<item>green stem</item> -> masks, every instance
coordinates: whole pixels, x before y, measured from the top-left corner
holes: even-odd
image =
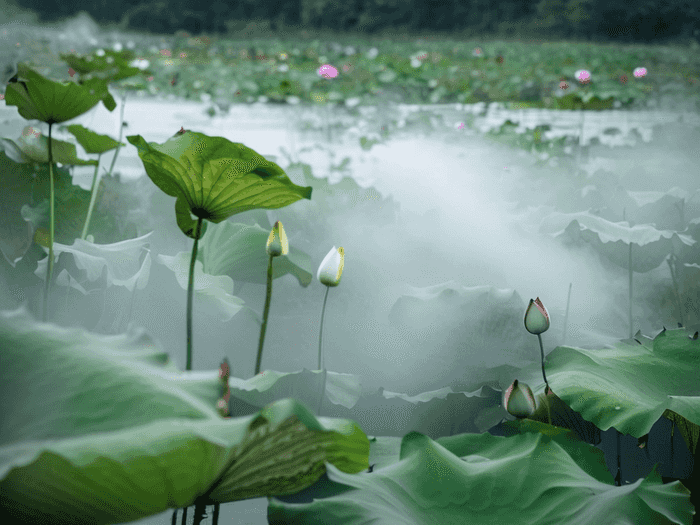
[[[616,436],[617,462],[617,470],[615,478],[615,482],[616,486],[622,486],[621,479],[621,453],[620,446],[621,448],[620,437],[620,432],[615,428]]]
[[[258,351],[257,355],[254,375],[256,375],[260,372],[262,353],[270,305],[271,300],[272,284],[273,270],[272,266],[273,256],[270,254],[267,272],[267,285],[266,298],[262,320]]]
[[[330,287],[327,286],[323,304],[322,309],[322,313],[320,325],[319,338],[318,368],[318,369],[323,371],[323,375],[322,384],[321,394],[318,406],[317,414],[320,416],[323,399],[325,395],[326,378],[327,372],[322,366],[322,342],[323,324],[328,294]]]
[[[98,157],[98,165],[95,166],[95,172],[93,178],[91,189],[91,198],[87,213],[86,219],[81,235],[81,239],[84,240],[86,239],[88,229],[94,207],[96,200],[96,196],[98,184],[99,176],[98,170],[99,166],[99,161],[101,157],[101,153]]]
[[[98,157],[98,166],[95,167],[95,173],[93,177],[91,192],[91,200],[89,206],[85,224],[81,235],[81,239],[85,240],[86,238],[89,225],[96,200],[97,190],[99,186],[98,181],[99,180],[98,171],[99,161],[101,157],[101,153]],[[122,96],[122,102],[120,112],[120,127],[118,143],[108,174],[111,175],[113,171],[115,163],[121,147],[121,142],[123,134],[124,110],[126,95],[125,91]]]
[[[199,239],[201,234],[203,219],[199,217],[197,223],[195,230],[195,236],[192,253],[189,274],[186,318],[187,332],[187,343],[186,366],[186,370],[188,371],[192,370],[192,309],[194,286],[194,277],[195,265]]]
[[[220,507],[219,503],[215,504],[213,514],[213,525],[218,525]]]
[[[124,122],[124,111],[126,96],[126,91],[124,91],[122,95],[122,104],[120,110],[120,128],[118,142],[116,151],[111,163],[109,173],[110,174],[112,173],[116,162],[116,160],[121,148],[121,142],[123,134]]]
[[[683,309],[679,291],[678,287],[677,276],[677,258],[675,254],[670,254],[669,258],[667,258],[667,263],[669,267],[676,296],[677,303],[679,314],[680,322],[682,326],[685,326],[684,320]]]
[[[324,368],[322,372],[322,383],[321,394],[317,410],[317,415],[320,416],[324,397],[325,397],[325,392],[327,376],[327,369]]]
[[[53,248],[55,230],[54,232],[54,202],[55,198],[54,193],[54,178],[52,166],[53,162],[52,151],[52,123],[49,121],[48,155],[50,179],[50,216],[49,239],[49,252],[47,270],[47,275],[45,283],[43,303],[43,322],[47,322],[48,318],[48,309],[50,289],[50,284],[52,277],[54,253]]]
[[[567,300],[567,304],[565,313],[564,326],[562,341],[561,345],[563,346],[565,344],[567,328],[568,319],[569,313],[570,299],[571,293],[572,283],[570,283]]]
[[[324,300],[322,308],[322,313],[320,325],[319,341],[318,364],[318,369],[321,370],[322,368],[322,339],[323,325],[325,310],[328,294],[330,287],[326,287],[326,293],[324,297]]]
[[[206,505],[202,503],[197,503],[195,506],[195,512],[193,520],[193,525],[201,525],[202,521],[207,517],[206,510]]]
[[[631,339],[633,336],[632,313],[632,304],[633,286],[632,279],[633,281],[632,258],[632,244],[630,241],[629,246],[629,256],[628,260],[629,274],[629,308],[628,312],[629,324],[629,338]]]
[[[543,346],[541,338],[541,334],[537,334],[541,352],[541,363],[543,378],[546,386],[545,391],[545,403],[547,407],[548,417],[548,422],[551,426],[551,419],[550,406],[548,401],[546,397],[551,390],[548,384],[547,379],[545,374],[544,359]]]

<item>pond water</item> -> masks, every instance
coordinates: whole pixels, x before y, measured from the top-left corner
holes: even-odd
[[[431,108],[432,130],[420,132],[400,124],[421,108],[402,106],[334,112],[291,106],[252,105],[231,107],[228,115],[211,117],[205,114],[208,103],[128,97],[125,106],[126,135],[141,134],[148,142],[164,142],[182,127],[246,144],[285,168],[289,164],[285,151],[294,159],[311,164],[315,176],[339,180],[342,175],[329,169],[347,156],[353,160],[347,174],[363,186],[373,185],[384,195],[392,195],[401,205],[403,221],[393,230],[370,233],[338,230],[338,246],[345,245],[347,260],[340,293],[349,286],[371,294],[369,275],[380,275],[387,292],[367,304],[360,293],[346,298],[358,313],[355,318],[334,320],[330,297],[327,330],[341,330],[334,353],[328,355],[328,368],[362,375],[366,391],[379,386],[402,392],[415,385],[416,371],[426,357],[412,354],[397,356],[364,354],[382,345],[368,330],[342,332],[342,324],[367,327],[368,319],[384,316],[409,281],[414,286],[427,286],[455,279],[465,286],[487,285],[516,289],[525,300],[540,296],[551,313],[564,311],[569,281],[575,280],[576,299],[572,304],[569,345],[602,344],[626,336],[625,314],[626,280],[602,267],[596,259],[523,233],[512,207],[517,197],[509,193],[515,181],[547,175],[565,177],[571,175],[555,166],[535,167],[532,154],[488,142],[481,133],[509,119],[530,128],[541,123],[550,124],[552,136],[568,132],[587,144],[594,135],[602,143],[590,149],[585,171],[602,168],[624,174],[625,188],[643,190],[661,183],[667,170],[673,170],[675,180],[699,181],[698,164],[697,134],[700,121],[698,114],[666,111],[555,112],[540,110],[508,112],[497,106],[446,106]],[[261,498],[221,506],[221,522],[252,525],[266,523],[267,499]],[[101,105],[75,121],[95,131],[118,138],[120,106],[111,113]],[[146,176],[134,147],[122,148],[115,169],[127,180]],[[16,138],[25,123],[13,108],[0,101],[0,130],[3,137]],[[316,363],[311,355],[275,356],[278,362],[269,368],[291,371]],[[418,260],[401,260],[402,244],[419,238],[431,246]],[[359,145],[359,136],[374,137],[393,122],[397,123],[388,140],[366,152]],[[163,332],[154,334],[165,348],[182,346],[182,335]],[[91,168],[75,168],[74,182],[89,190],[93,172]],[[412,278],[392,283],[392,264],[409,266]],[[666,277],[663,269],[635,277],[635,286]],[[170,511],[138,522],[144,525],[169,523]],[[275,283],[275,295],[298,289],[298,283]],[[266,343],[295,325],[268,330]],[[253,296],[251,307],[261,310],[260,297]],[[472,114],[474,127],[459,126]],[[101,165],[109,167],[112,155],[104,155]],[[388,372],[372,378],[369,368]],[[317,324],[317,306],[309,325]],[[654,125],[666,124],[661,134]],[[190,248],[183,236],[181,249]],[[331,246],[322,246],[324,255]],[[615,128],[619,133],[604,133]]]

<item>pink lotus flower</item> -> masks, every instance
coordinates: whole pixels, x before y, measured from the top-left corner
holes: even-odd
[[[586,70],[577,70],[574,75],[575,77],[580,83],[585,84],[589,82],[590,82],[591,76],[590,72]]]
[[[318,74],[326,78],[335,78],[338,74],[338,72],[336,68],[328,64],[323,64],[318,70]]]
[[[644,77],[645,76],[647,72],[646,68],[642,67],[638,67],[633,71],[633,75],[638,78]]]

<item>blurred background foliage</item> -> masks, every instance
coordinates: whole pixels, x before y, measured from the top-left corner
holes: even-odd
[[[268,32],[280,35],[308,31],[349,33],[366,36],[440,34],[470,38],[499,37],[622,43],[674,44],[700,40],[700,3],[696,0],[542,0],[353,0],[286,0],[282,2],[262,2],[255,0],[97,0],[90,2],[73,0],[51,3],[40,0],[0,0],[0,24],[21,17],[39,23],[57,22],[84,11],[100,24],[128,31],[141,31],[162,34],[183,30],[195,35],[202,34],[225,36],[254,28],[256,34]]]

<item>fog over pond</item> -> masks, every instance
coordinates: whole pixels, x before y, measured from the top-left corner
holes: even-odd
[[[359,147],[358,135],[375,136],[384,118],[391,121],[392,113],[363,119],[334,114],[330,148],[326,129],[314,129],[328,114],[298,107],[232,106],[229,116],[208,117],[203,103],[147,100],[127,97],[124,117],[128,125],[125,135],[138,133],[148,141],[163,142],[181,127],[243,143],[288,168],[287,152],[294,160],[309,164],[315,177],[328,177],[330,164],[339,165],[346,155],[352,159],[345,172],[364,187],[373,185],[383,197],[391,196],[401,209],[394,224],[362,216],[351,207],[334,209],[331,216],[313,216],[313,201],[299,201],[286,208],[264,211],[270,224],[281,219],[291,243],[311,255],[314,281],[305,289],[290,275],[275,280],[262,368],[283,371],[316,368],[320,311],[325,288],[314,278],[318,265],[333,245],[345,247],[346,259],[341,284],[329,293],[324,332],[324,362],[330,370],[361,375],[364,390],[386,389],[414,394],[469,378],[472,370],[506,363],[516,365],[539,358],[537,340],[524,330],[521,322],[528,300],[539,296],[552,315],[552,327],[543,338],[546,354],[561,342],[569,282],[572,289],[566,344],[584,347],[627,337],[627,271],[605,263],[590,249],[563,248],[561,241],[539,234],[526,224],[528,202],[516,209],[523,187],[533,186],[539,192],[548,192],[548,180],[575,176],[563,168],[535,166],[534,155],[493,143],[471,129],[458,129],[459,114],[455,110],[454,125],[427,132],[397,130],[383,143],[366,152]],[[493,295],[513,298],[499,328],[487,334],[430,334],[430,324],[455,322],[466,310],[435,311],[421,333],[400,328],[388,321],[396,299],[418,288],[447,284],[466,287],[493,286]],[[675,180],[692,181],[697,175],[697,153],[688,144],[689,125],[666,126],[657,145],[639,140],[638,146],[612,149],[602,145],[590,150],[590,170],[605,169],[622,173],[628,189],[647,190],[664,188],[664,173],[672,166]],[[252,376],[259,332],[256,324],[235,317],[227,324],[217,324],[211,312],[198,311],[195,300],[194,335],[195,369],[213,369],[226,354],[239,378]],[[180,293],[173,275],[155,262],[151,274],[149,309],[137,298],[131,320],[147,328],[184,369],[185,292]],[[138,179],[137,193],[149,196],[159,219],[151,255],[190,252],[192,242],[179,231],[174,220],[174,199],[161,193],[146,176],[133,146],[122,149],[115,169],[126,181]],[[101,105],[76,121],[100,133],[117,136],[119,108],[109,114]],[[264,285],[235,283],[234,293],[260,314],[264,304]],[[650,273],[634,275],[635,289],[641,296],[652,281],[671,279],[663,265]],[[298,213],[319,222],[316,238],[294,231]],[[89,190],[92,169],[75,168],[75,182]],[[468,314],[490,327],[484,313],[488,305],[473,304]],[[635,328],[651,334],[660,328],[635,317]],[[232,217],[231,222],[254,223],[249,212]],[[290,169],[288,174],[295,183],[304,184],[299,169]],[[335,184],[344,174],[332,171],[329,180]],[[101,161],[108,167],[110,153]]]
[[[405,127],[406,111],[384,106],[376,113],[341,111],[330,113],[331,130],[326,129],[329,112],[293,106],[235,105],[228,115],[209,117],[206,102],[145,99],[130,94],[126,99],[124,136],[139,134],[150,142],[162,143],[182,127],[249,146],[279,164],[296,184],[305,184],[300,166],[290,167],[290,159],[310,165],[313,175],[336,184],[346,175],[363,187],[374,187],[387,200],[381,213],[337,199],[331,214],[316,213],[324,192],[314,191],[311,201],[299,201],[285,208],[235,215],[230,222],[282,221],[290,243],[310,255],[313,281],[304,289],[291,274],[275,280],[261,368],[285,372],[316,368],[321,307],[326,289],[316,279],[317,267],[333,245],[345,248],[345,265],[340,285],[330,290],[324,321],[324,362],[329,371],[361,375],[363,391],[389,390],[413,395],[445,386],[466,387],[488,377],[479,372],[501,364],[520,366],[540,359],[537,338],[524,331],[523,319],[528,300],[539,296],[551,315],[551,327],[542,337],[546,355],[562,342],[569,283],[572,289],[565,344],[594,348],[627,337],[627,271],[601,259],[592,248],[566,248],[561,240],[538,233],[532,226],[539,215],[559,210],[555,201],[541,211],[527,199],[549,194],[560,183],[577,175],[570,169],[554,165],[537,166],[538,156],[491,142],[481,133],[509,118],[518,123],[548,120],[554,134],[578,127],[581,112],[501,112],[494,107],[477,117],[475,127],[461,126],[472,109],[466,106],[432,110],[437,122],[432,130]],[[679,107],[672,112],[585,112],[584,141],[596,136],[604,144],[591,147],[580,166],[590,176],[603,169],[618,176],[625,190],[663,192],[676,185],[692,192],[699,186],[698,114]],[[143,201],[143,207],[132,219],[154,231],[150,248],[154,260],[147,289],[137,294],[130,322],[146,329],[173,358],[179,369],[185,369],[185,293],[169,270],[157,262],[155,256],[191,252],[192,242],[175,225],[174,200],[157,189],[147,176],[133,145],[121,149],[115,170]],[[248,378],[253,374],[260,327],[241,314],[222,324],[214,310],[202,308],[195,295],[193,328],[194,370],[215,370],[224,356],[229,358],[234,376]],[[410,326],[396,326],[397,300],[416,289],[447,284],[451,287],[494,287],[465,293],[475,301],[465,306],[458,292],[444,294],[445,307],[404,316]],[[266,523],[267,498],[258,498],[221,506],[221,522],[248,524]],[[118,106],[111,114],[101,104],[75,121],[98,133],[119,137],[120,95],[115,93]],[[655,283],[671,282],[666,264],[646,274],[634,274],[635,297],[650,302]],[[234,294],[257,312],[263,312],[265,285],[235,282]],[[0,127],[3,136],[16,138],[27,123],[0,100]],[[653,337],[661,328],[635,307],[633,328]],[[387,139],[365,152],[358,143],[361,136],[376,138],[383,127],[392,127]],[[90,190],[93,169],[75,167],[74,182]],[[171,511],[138,521],[143,525],[169,524]],[[100,166],[110,167],[112,154],[103,155]],[[329,170],[330,165],[338,167],[349,156],[345,171]],[[393,223],[390,219],[395,203],[400,209]],[[580,192],[561,196],[568,199],[583,198]],[[124,313],[110,304],[115,318]],[[67,140],[71,135],[58,133],[55,137]],[[621,133],[605,134],[608,127]]]

